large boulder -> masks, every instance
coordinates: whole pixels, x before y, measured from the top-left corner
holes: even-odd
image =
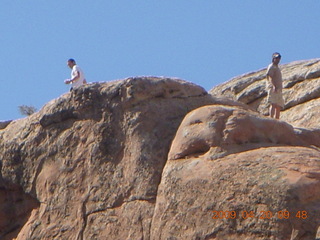
[[[150,239],[150,230],[158,187],[167,157],[171,142],[181,121],[188,112],[201,106],[215,104],[240,105],[231,101],[223,101],[210,96],[202,87],[174,78],[142,78],[133,78],[107,83],[99,83],[81,87],[50,102],[38,112],[26,118],[14,121],[0,131],[1,187],[2,194],[1,201],[6,207],[21,201],[20,205],[11,208],[28,205],[18,211],[11,211],[10,219],[4,220],[8,208],[0,207],[0,229],[1,239],[11,239],[15,236],[20,239]],[[5,197],[8,193],[15,196]]]
[[[255,74],[239,77],[239,85],[226,84],[218,87],[221,91],[211,92],[220,98],[207,93],[204,89],[194,84],[177,79],[150,77],[138,77],[106,83],[98,83],[82,86],[50,102],[38,112],[26,118],[5,123],[0,126],[0,239],[108,239],[116,240],[157,239],[204,239],[278,239],[305,240],[314,239],[316,230],[319,225],[320,132],[317,114],[308,113],[303,109],[316,110],[318,102],[316,85],[303,84],[318,79],[318,59],[288,64],[283,70],[284,76],[296,70],[296,76],[285,82],[286,92],[294,97],[281,116],[285,121],[271,119],[258,113],[264,108],[264,87],[256,88],[255,84],[264,84],[265,70],[261,70],[260,81]],[[310,87],[304,97],[303,90],[306,85]]]
[[[284,122],[264,117],[252,111],[248,111],[237,107],[217,106],[204,106],[189,113],[182,122],[172,143],[167,163],[164,169],[158,191],[152,225],[151,239],[207,239],[232,240],[236,239],[255,240],[263,239],[276,240],[290,239],[295,240],[315,239],[317,230],[320,224],[320,175],[319,132],[297,129]]]

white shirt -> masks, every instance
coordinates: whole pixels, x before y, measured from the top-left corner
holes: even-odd
[[[281,70],[280,70],[279,66],[275,65],[272,63],[268,66],[267,73],[267,74],[274,82],[276,86],[279,90],[282,90],[283,87]],[[270,89],[271,89],[273,84],[272,85],[271,79],[268,81],[267,82],[267,88]]]
[[[83,72],[79,66],[75,65],[74,65],[71,72],[71,78],[74,78],[77,74],[78,71],[80,75],[80,78],[74,82],[72,83],[72,87],[76,87],[80,86],[84,84],[85,77]]]

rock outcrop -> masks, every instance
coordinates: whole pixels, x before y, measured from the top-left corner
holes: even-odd
[[[209,153],[207,157],[211,160],[216,159],[228,154],[240,152],[258,148],[278,145],[295,146],[320,147],[319,131],[309,131],[301,132],[301,129],[295,129],[286,122],[278,121],[260,115],[255,112],[233,107],[217,106],[204,106],[189,113],[181,124],[176,134],[175,139],[172,143],[168,158],[170,160],[185,158],[195,155],[201,155],[208,152]]]
[[[297,73],[294,79],[286,82],[286,96],[296,94],[295,103],[288,102],[282,116],[287,122],[268,118],[256,111],[264,109],[263,70],[219,86],[208,94],[202,87],[177,79],[149,77],[132,78],[106,83],[98,83],[80,87],[50,102],[38,112],[26,118],[9,122],[0,131],[0,160],[1,165],[0,186],[0,239],[58,239],[83,240],[87,239],[108,240],[166,239],[175,240],[232,240],[236,239],[251,240],[282,239],[301,240],[314,239],[320,223],[320,133],[318,117],[295,114],[294,109],[302,110],[304,104],[315,109],[317,105],[316,86],[311,87],[308,96],[301,96],[307,81],[315,83],[318,76],[318,60],[289,64]]]
[[[285,105],[284,110],[281,114],[281,119],[297,127],[310,128],[319,128],[319,124],[320,112],[319,108],[320,102],[320,59],[314,59],[312,60],[308,60],[293,62],[288,64],[284,64],[280,66],[282,72],[284,84],[283,95],[284,93]],[[266,68],[257,71],[242,75],[234,78],[227,82],[213,88],[210,92],[213,95],[217,97],[225,97],[247,104],[264,115],[268,115],[268,105],[266,99],[267,94],[265,85],[266,83]]]
[[[6,121],[0,121],[0,130],[6,128],[12,121],[13,120],[10,120]]]
[[[244,239],[292,239],[315,239],[316,233],[320,223],[320,150],[319,133],[313,133],[315,137],[313,143],[311,137],[307,140],[289,124],[258,115],[259,114],[235,107],[215,106],[204,106],[189,113],[182,122],[173,141],[159,187],[153,223],[153,232],[152,239],[194,239],[219,239],[223,240]],[[302,219],[300,213],[306,214]]]
[[[150,230],[158,187],[171,142],[180,123],[188,112],[201,106],[215,104],[239,104],[213,98],[201,87],[179,80],[160,78],[132,78],[121,81],[89,85],[76,90],[48,103],[43,109],[27,118],[11,122],[0,134],[0,157],[2,164],[1,173],[4,183],[2,188],[3,194],[9,194],[13,191],[18,191],[17,195],[24,196],[32,201],[28,208],[22,210],[25,221],[22,225],[21,213],[9,218],[2,218],[1,239],[9,239],[15,235],[21,239],[150,239]],[[10,198],[6,198],[2,200],[8,205],[13,204]]]

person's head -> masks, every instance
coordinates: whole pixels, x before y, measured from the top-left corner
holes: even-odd
[[[280,62],[281,58],[281,57],[280,53],[276,52],[272,54],[272,62],[276,64],[278,64]]]
[[[76,63],[74,59],[70,58],[69,60],[68,58],[67,65],[68,67],[72,69],[75,64],[76,66]]]

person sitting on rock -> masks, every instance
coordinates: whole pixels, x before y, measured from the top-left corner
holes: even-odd
[[[283,89],[282,80],[282,76],[281,71],[278,65],[281,59],[281,55],[277,52],[272,54],[272,63],[268,66],[267,71],[267,85],[268,95],[267,100],[269,104],[270,102],[270,108],[269,113],[270,117],[278,119],[280,118],[280,112],[281,110],[284,106],[284,101],[282,93],[282,87]]]

